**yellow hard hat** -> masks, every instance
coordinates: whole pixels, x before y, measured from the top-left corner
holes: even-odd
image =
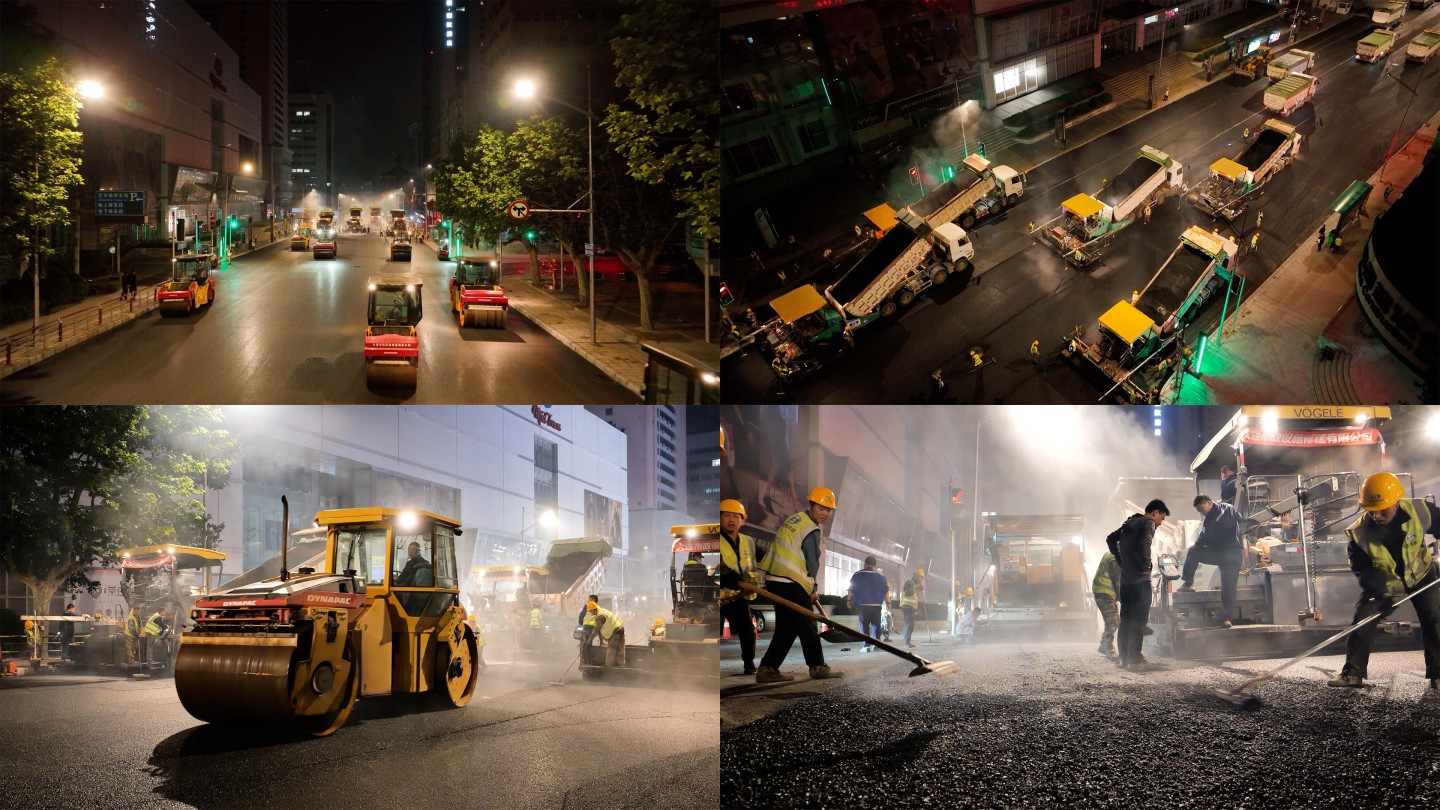
[[[596,610],[598,607],[598,603],[594,601],[588,601],[586,605],[586,610]]]
[[[1360,502],[1363,509],[1370,511],[1378,511],[1386,509],[1393,505],[1405,495],[1404,487],[1393,473],[1386,472],[1379,472],[1369,476],[1362,485]]]
[[[469,614],[467,618],[468,622],[474,623],[476,620],[476,616],[473,614]]]
[[[916,576],[922,577],[926,574],[925,573],[923,569],[917,569],[916,572]]]
[[[663,618],[657,618],[653,620],[655,626],[663,626],[664,622]]]
[[[726,458],[728,454],[728,450],[725,430],[722,425],[719,432],[721,459]]]
[[[836,509],[836,501],[835,494],[831,489],[821,486],[817,486],[811,490],[808,496],[809,501],[831,509]]]
[[[973,589],[969,587],[967,587],[965,592],[967,597],[968,596],[973,596]]]
[[[723,513],[728,512],[738,514],[743,518],[748,518],[744,505],[738,499],[726,499],[721,501],[719,511]]]
[[[33,620],[27,620],[23,623],[26,630],[34,628],[35,624]]]

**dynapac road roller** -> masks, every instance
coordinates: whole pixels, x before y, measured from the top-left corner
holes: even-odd
[[[196,308],[212,304],[215,296],[216,279],[212,273],[216,265],[212,253],[179,255],[172,258],[172,280],[161,284],[157,293],[158,307],[162,317],[188,317]]]
[[[419,350],[418,325],[422,317],[422,284],[418,277],[370,277],[364,352],[367,385],[379,388],[415,388],[418,380]]]
[[[228,589],[196,602],[193,630],[182,636],[175,668],[175,686],[182,705],[196,718],[223,725],[297,729],[314,736],[328,735],[344,725],[358,697],[421,694],[444,706],[463,707],[471,700],[476,684],[477,641],[459,604],[454,540],[461,533],[457,521],[424,511],[369,507],[321,511],[314,521],[327,532],[324,553],[291,573],[286,548],[278,576]],[[283,499],[288,537],[288,503]]]

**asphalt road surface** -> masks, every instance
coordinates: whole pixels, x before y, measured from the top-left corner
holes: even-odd
[[[976,270],[946,283],[891,322],[873,324],[856,333],[857,348],[807,379],[783,387],[756,351],[729,357],[722,368],[727,402],[912,403],[928,396],[931,371],[943,369],[950,387],[946,402],[1032,404],[1097,402],[1108,386],[1093,370],[1074,367],[1057,356],[1062,337],[1080,323],[1093,338],[1099,314],[1142,287],[1168,256],[1187,226],[1222,227],[1190,204],[1171,199],[1154,211],[1150,224],[1136,223],[1117,235],[1103,264],[1081,273],[1069,268],[1045,242],[1034,246],[1027,227],[1058,216],[1061,202],[1078,192],[1095,193],[1104,178],[1115,178],[1147,143],[1181,161],[1192,186],[1207,176],[1211,162],[1241,153],[1243,129],[1257,130],[1269,116],[1262,105],[1266,79],[1226,78],[1029,172],[1029,185],[1020,205],[975,227]],[[1316,53],[1320,87],[1313,101],[1286,119],[1304,135],[1300,159],[1278,175],[1228,235],[1247,244],[1257,211],[1265,212],[1258,251],[1241,257],[1239,266],[1247,275],[1247,298],[1298,245],[1311,243],[1324,210],[1354,180],[1367,178],[1382,162],[1397,134],[1404,139],[1440,107],[1440,59],[1423,64],[1403,62],[1404,45],[1413,35],[1440,22],[1439,7],[1411,15],[1391,63],[1399,61],[1394,78],[1384,76],[1386,65],[1354,61],[1355,43],[1373,28],[1360,14],[1301,46]],[[975,347],[997,362],[971,374],[968,352]],[[1205,309],[1198,325],[1212,327],[1221,315],[1219,305]],[[1042,363],[1031,364],[1027,349],[1033,339],[1041,340]],[[1314,341],[1314,335],[1295,335],[1295,340]]]
[[[449,310],[448,283],[454,264],[437,262],[429,246],[415,246],[411,263],[389,261],[386,241],[378,236],[341,235],[337,260],[314,260],[310,251],[290,251],[284,241],[243,257],[219,274],[215,303],[188,318],[162,318],[154,312],[0,381],[0,401],[7,403],[193,404],[337,404],[634,403],[638,398],[513,310],[504,329],[460,328]],[[417,273],[423,283],[424,316],[419,328],[421,356],[417,387],[413,392],[367,388],[363,361],[363,339],[369,276],[407,272]]]
[[[5,806],[30,808],[269,807],[636,808],[718,808],[718,700],[713,692],[657,691],[589,684],[572,673],[563,687],[548,684],[560,671],[553,667],[517,671],[494,665],[482,672],[474,699],[465,709],[417,710],[403,698],[362,699],[346,725],[329,737],[315,739],[230,732],[198,722],[182,709],[171,680],[132,681],[75,677],[6,679],[0,690],[0,792]]]
[[[1281,662],[1254,660],[1225,665],[1172,662],[1166,671],[1138,675],[1119,671],[1090,644],[984,644],[967,647],[949,644],[919,645],[915,651],[931,660],[951,658],[961,666],[957,675],[906,677],[911,665],[885,654],[827,653],[827,661],[847,671],[842,680],[755,687],[751,679],[731,678],[722,701],[722,718],[743,720],[721,732],[721,800],[725,808],[892,807],[1394,807],[1427,805],[1440,791],[1440,694],[1426,689],[1421,651],[1377,653],[1370,662],[1370,689],[1331,689],[1322,682],[1339,668],[1342,656],[1316,656],[1255,688],[1258,704],[1238,707],[1213,695]]]

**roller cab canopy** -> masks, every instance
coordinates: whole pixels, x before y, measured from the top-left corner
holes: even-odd
[[[773,300],[770,305],[781,319],[787,323],[792,323],[823,308],[826,304],[825,300],[812,285],[804,285]]]
[[[1100,213],[1105,207],[1100,201],[1089,195],[1081,193],[1068,199],[1061,205],[1065,210],[1074,215],[1083,219],[1087,219]]]
[[[1212,163],[1209,168],[1212,172],[1232,181],[1239,179],[1249,170],[1244,166],[1228,158],[1222,158]]]
[[[180,569],[196,569],[221,565],[228,556],[216,550],[184,546],[170,545],[150,545],[128,548],[120,551],[122,569],[153,568],[173,564]]]
[[[1236,466],[1238,451],[1244,450],[1247,468],[1254,474],[1321,472],[1320,467],[1373,471],[1380,468],[1383,438],[1378,427],[1391,418],[1389,406],[1341,406],[1294,405],[1290,406],[1244,406],[1216,433],[1190,464],[1190,470],[1197,479],[1218,479],[1220,466]],[[1272,431],[1266,424],[1275,419]],[[1316,451],[1327,451],[1322,457]]]
[[[1155,327],[1154,321],[1127,301],[1119,301],[1100,317],[1099,322],[1101,328],[1110,332],[1128,345],[1132,345]]]

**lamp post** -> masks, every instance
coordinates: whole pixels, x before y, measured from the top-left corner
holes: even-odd
[[[523,548],[525,546],[524,535],[527,530],[543,526],[547,528],[553,527],[556,522],[556,516],[554,511],[548,508],[538,512],[535,521],[527,526],[525,517],[529,509],[522,505],[522,527],[520,531],[520,542]],[[527,563],[531,562],[528,547],[525,553]]]
[[[587,175],[588,185],[587,198],[589,225],[588,243],[590,330],[590,340],[592,344],[597,344],[595,297],[595,210],[593,152],[593,128],[594,118],[592,110],[590,67],[587,63],[587,102],[584,110],[554,97],[539,93],[534,82],[529,80],[516,81],[514,88],[514,96],[523,99],[538,97],[551,101],[581,114],[587,118],[587,158],[588,168]]]
[[[977,420],[975,428],[975,454],[973,488],[973,499],[971,503],[972,519],[972,541],[971,554],[979,543],[979,504],[980,482],[979,478],[981,429],[984,424],[1002,412],[997,410],[989,413]],[[951,535],[952,578],[952,602],[958,605],[958,579],[956,575],[956,548],[953,529]],[[972,557],[969,571],[972,590],[977,584],[974,577],[975,567]],[[951,610],[951,633],[953,638],[956,629],[954,611]]]

